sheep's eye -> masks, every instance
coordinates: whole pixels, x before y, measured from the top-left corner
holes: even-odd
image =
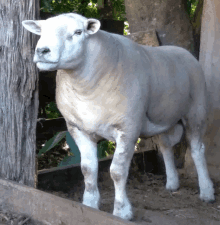
[[[82,31],[80,30],[76,30],[78,31],[75,31],[76,36],[77,35],[81,35]]]

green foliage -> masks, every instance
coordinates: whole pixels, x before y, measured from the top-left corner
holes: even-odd
[[[67,132],[68,131],[62,131],[64,132],[59,132],[52,138],[47,141],[42,149],[39,151],[38,156],[39,157],[47,152],[59,144],[60,141],[64,138],[66,138]],[[114,153],[115,147],[115,142],[105,140],[105,141],[100,142],[98,145],[98,154],[99,158],[101,158],[105,157]]]
[[[191,19],[192,18],[193,18],[197,5],[199,1],[200,0],[187,0],[187,12]]]
[[[41,8],[40,10],[44,12],[48,12],[54,14],[58,14],[71,12],[75,12],[84,15],[84,16],[89,18],[90,17],[100,19],[100,13],[98,8],[97,7],[97,0],[47,0],[41,0]],[[124,0],[112,0],[111,3],[113,7],[113,18],[116,20],[125,20],[125,11]]]
[[[76,12],[83,15],[87,17],[91,17],[99,18],[99,16],[97,8],[95,5],[97,2],[97,0],[53,0],[41,0],[41,10],[44,12],[48,12],[54,14],[58,14],[72,12]],[[91,3],[91,5],[87,5],[90,3]]]
[[[113,16],[114,20],[118,20],[123,21],[126,19],[125,16],[126,14],[125,9],[124,0],[111,0],[111,2],[113,9]]]
[[[42,155],[43,154],[44,154],[56,146],[57,146],[60,141],[65,137],[66,137],[66,135],[67,131],[62,131],[64,132],[59,132],[52,138],[46,142],[43,148],[39,151],[38,156],[38,157]]]
[[[128,21],[124,21],[124,35],[128,35],[129,30],[129,26]]]
[[[38,154],[40,166],[39,168],[41,169],[53,167],[60,167],[73,164],[80,163],[80,154],[79,150],[77,146],[67,131],[62,131],[64,132],[58,132],[55,136],[45,143],[43,148],[40,150]],[[105,140],[103,141],[102,141],[98,144],[97,153],[98,158],[100,159],[110,155],[113,155],[115,150],[116,146],[115,142]],[[64,155],[59,152],[63,149],[62,148],[61,146],[65,138],[71,150],[66,153],[68,155],[62,156]],[[139,138],[137,142],[137,146],[138,145],[141,139]],[[53,149],[53,151],[49,150]]]
[[[95,4],[93,0],[93,2],[91,1],[90,0],[91,5],[88,5],[86,9],[87,9],[84,15],[85,17],[90,18],[95,18],[99,19],[100,17],[100,15],[97,7],[96,6],[96,2]],[[81,14],[78,12],[77,12],[77,13]],[[97,0],[96,1],[97,3]]]
[[[62,116],[57,107],[55,102],[51,102],[45,107],[46,115],[47,113],[47,118],[54,119]]]
[[[116,146],[115,142],[104,140],[106,141],[101,141],[98,145],[98,153],[101,159],[102,156],[103,157],[104,157],[114,154],[114,151]]]
[[[87,17],[91,17],[100,19],[100,15],[99,10],[97,7],[97,0],[41,0],[41,11],[46,12],[48,12],[54,14],[58,14],[70,12],[75,12],[83,15]],[[111,4],[113,8],[113,18],[116,20],[120,20],[124,21],[126,13],[125,10],[124,0],[111,0]],[[195,12],[195,10],[199,1],[200,0],[186,0],[187,10],[188,15],[192,18]]]

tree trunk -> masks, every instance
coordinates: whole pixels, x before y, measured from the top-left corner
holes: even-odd
[[[130,28],[130,32],[133,33],[141,31],[145,31],[151,29],[156,29],[157,34],[159,39],[160,45],[174,45],[182,47],[188,50],[194,54],[192,26],[189,17],[185,11],[184,7],[181,0],[169,0],[165,1],[157,0],[147,0],[149,1],[141,0],[135,0],[137,1],[129,0],[125,0],[126,13]]]
[[[205,137],[206,151],[207,161],[211,177],[219,181],[220,179],[220,150],[219,152],[220,144],[220,94],[219,96],[220,90],[220,7],[219,0],[205,0],[204,3],[202,18],[201,38],[200,55],[200,62],[204,71],[205,75],[208,92],[208,101],[209,105],[208,124],[207,131]],[[186,169],[188,174],[192,175],[196,175],[195,170],[193,170],[194,166],[190,154],[186,159]]]
[[[37,19],[39,16],[39,0],[1,0],[0,3],[0,78],[0,96],[1,100],[0,105],[0,164],[0,177],[8,179],[30,186],[34,187],[36,183],[36,166],[35,162],[36,140],[36,128],[38,108],[38,72],[33,62],[33,56],[36,43],[36,35],[33,35],[22,27],[22,21],[29,19]]]

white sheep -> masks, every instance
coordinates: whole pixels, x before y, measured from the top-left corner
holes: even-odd
[[[207,202],[214,200],[214,191],[212,182],[209,177],[204,152],[203,136],[206,128],[207,95],[204,74],[198,61],[187,51],[181,48],[172,46],[152,47],[142,46],[122,36],[100,30],[100,22],[95,19],[88,19],[78,14],[70,13],[61,15],[45,20],[36,21],[32,20],[23,21],[23,26],[29,31],[41,36],[38,42],[35,53],[34,60],[40,70],[58,70],[57,80],[56,97],[57,104],[66,121],[68,129],[79,148],[81,155],[81,166],[85,181],[85,190],[83,198],[83,204],[98,209],[100,196],[97,184],[98,161],[97,156],[97,142],[103,138],[116,141],[116,148],[110,169],[111,176],[114,182],[115,190],[114,215],[127,219],[132,219],[132,208],[126,193],[126,184],[130,162],[134,152],[135,144],[139,136],[149,137],[157,134],[165,162],[167,178],[166,189],[173,191],[179,188],[179,180],[173,157],[172,147],[180,141],[184,129],[198,174],[201,199]]]

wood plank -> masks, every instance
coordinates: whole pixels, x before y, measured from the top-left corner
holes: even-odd
[[[58,225],[67,225],[71,224],[82,225],[112,225],[122,225],[129,224],[131,225],[136,223],[129,222],[105,212],[100,211],[83,205],[74,201],[68,200],[24,185],[11,181],[3,179],[0,179],[0,204],[5,205],[15,212],[18,213],[24,213],[32,216],[33,219],[43,222],[47,224]]]
[[[153,160],[155,164],[154,167],[155,167],[154,169],[157,169],[157,152],[154,150],[146,150],[142,149],[139,151],[135,151],[134,154],[133,159],[136,163],[138,156],[139,157],[141,157],[141,159],[138,159],[139,160],[139,164],[145,160],[147,159],[143,159],[143,157],[150,158],[149,160],[152,160],[152,156],[154,158]],[[78,164],[74,164],[66,166],[59,167],[55,167],[48,169],[38,170],[38,175],[54,172],[62,170],[65,170],[73,168],[80,167],[80,163],[76,163]],[[111,155],[109,156],[98,160],[102,167],[102,164],[106,164],[104,167],[108,166],[111,162],[113,158],[113,155]],[[146,168],[145,171],[146,172],[148,172],[153,169],[148,169],[150,170],[148,171],[146,171]],[[99,169],[100,171],[100,168]]]

